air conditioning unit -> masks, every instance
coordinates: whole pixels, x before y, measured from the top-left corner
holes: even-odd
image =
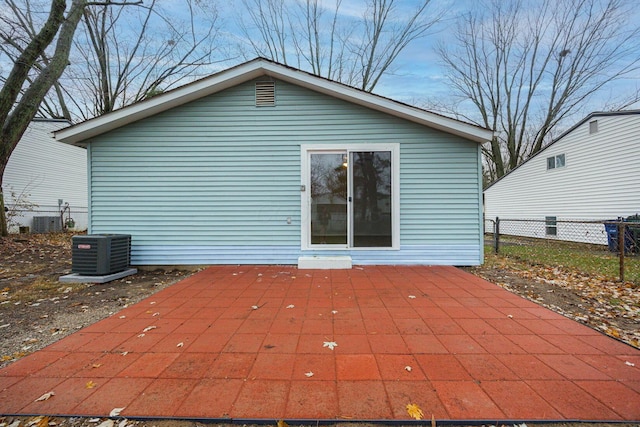
[[[33,227],[32,229],[34,233],[43,233],[58,232],[62,231],[61,220],[60,216],[33,216]]]
[[[82,275],[107,275],[120,272],[125,270],[129,267],[130,259],[130,248],[131,236],[122,234],[97,234],[95,235],[87,235],[73,236],[72,241],[72,273],[76,273]]]

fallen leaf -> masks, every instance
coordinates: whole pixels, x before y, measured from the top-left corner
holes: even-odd
[[[255,305],[254,305],[250,307],[254,310],[260,309],[259,308],[259,306]]]
[[[93,364],[92,367],[94,368],[98,368],[103,365],[101,364]]]
[[[36,423],[36,427],[48,427],[50,422],[50,417],[46,416],[44,417],[43,417]]]
[[[416,296],[414,295],[409,295],[408,298],[411,299],[416,299]]]
[[[634,363],[627,361],[625,361],[625,363],[626,365],[634,367],[635,365]]]
[[[45,393],[37,399],[36,398],[35,402],[41,401],[45,401],[55,395],[55,393],[54,391],[50,391],[50,392]]]
[[[286,307],[287,309],[291,309],[295,307],[293,304],[291,304]]]
[[[111,417],[116,417],[120,415],[121,411],[125,409],[125,407],[120,407],[122,408],[116,408],[112,409],[112,410],[109,415]]]
[[[506,316],[511,319],[512,317],[513,319],[513,315],[509,314]]]
[[[125,356],[130,352],[126,351],[121,353],[122,356]]]
[[[335,315],[336,314],[339,312],[337,310],[333,310],[331,313]]]
[[[127,317],[123,315],[118,317],[120,318],[118,319],[124,319]]]
[[[105,420],[96,427],[114,427],[114,423],[115,424],[113,420]]]
[[[145,334],[143,333],[140,334],[136,337],[141,338],[145,336]]]
[[[185,343],[181,342],[177,344],[176,347],[182,347],[185,345],[183,344]]]
[[[412,371],[412,367],[410,366],[405,366],[405,368],[404,368],[407,372],[411,372]]]
[[[160,313],[158,312],[154,312],[156,313],[153,313],[152,317],[156,317],[160,315]]]
[[[423,412],[417,404],[407,404],[406,407],[408,414],[413,418],[417,420],[421,420],[424,416]]]
[[[277,423],[277,427],[289,427],[287,423],[283,420],[278,420]]]
[[[324,342],[323,345],[323,347],[327,347],[331,350],[335,350],[333,349],[339,345],[335,342]]]
[[[149,326],[142,330],[144,331],[141,332],[145,333],[157,328],[157,326]]]
[[[97,384],[90,380],[90,381],[87,382],[85,386],[87,389],[91,389],[95,387]]]
[[[310,377],[311,377],[315,374],[314,373],[310,371],[310,372],[305,373],[305,376]]]

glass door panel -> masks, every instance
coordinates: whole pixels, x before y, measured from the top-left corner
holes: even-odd
[[[392,174],[391,151],[355,151],[350,153],[350,168],[352,176],[352,225],[353,230],[352,245],[356,247],[392,247],[392,184],[391,180]]]
[[[310,153],[311,219],[311,245],[347,245],[348,228],[347,187],[348,178],[347,173],[347,156],[346,152],[320,153]]]

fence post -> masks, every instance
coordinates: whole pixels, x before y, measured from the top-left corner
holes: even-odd
[[[499,224],[500,226],[500,221],[499,217],[496,217],[494,225],[494,248],[495,254],[499,254],[500,233],[500,229]]]
[[[618,225],[618,238],[619,260],[619,273],[620,281],[624,283],[624,269],[625,247],[625,225],[622,219]]]

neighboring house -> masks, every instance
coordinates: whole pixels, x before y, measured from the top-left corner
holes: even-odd
[[[303,267],[348,266],[352,264],[438,264],[477,265],[483,262],[480,144],[492,138],[491,131],[412,107],[263,59],[257,59],[136,104],[57,132],[56,137],[63,142],[88,147],[90,233],[124,233],[132,235],[132,264],[297,264]]]
[[[640,109],[614,112],[595,112],[590,114],[535,155],[487,188],[485,194],[485,219],[533,219],[546,221],[537,225],[513,229],[508,233],[534,237],[547,237],[577,241],[606,244],[607,236],[603,225],[596,224],[578,234],[570,230],[576,226],[555,221],[605,220],[631,216],[640,212]]]
[[[61,218],[61,209],[68,205],[69,209],[64,212],[64,221],[72,217],[75,223],[73,230],[85,230],[87,226],[87,169],[86,150],[56,141],[52,132],[69,126],[69,121],[50,119],[34,119],[29,125],[10,157],[3,176],[3,190],[5,202],[10,218],[10,232],[17,232],[19,226],[27,226],[32,231],[51,231],[62,228],[62,221],[58,219],[53,223],[47,220],[54,218]]]

